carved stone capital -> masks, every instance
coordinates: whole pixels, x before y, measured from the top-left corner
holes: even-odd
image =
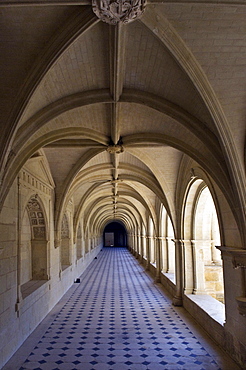
[[[238,306],[238,310],[241,315],[245,317],[246,315],[246,297],[238,297],[236,298]]]
[[[224,255],[232,256],[231,257],[234,270],[240,267],[243,268],[246,268],[246,250],[244,249],[238,249],[230,247],[220,246],[216,246],[216,248],[220,250],[222,253],[222,259]]]

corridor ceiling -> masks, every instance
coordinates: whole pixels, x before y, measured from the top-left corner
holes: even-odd
[[[68,202],[73,199],[77,219],[81,213],[87,222],[95,222],[101,227],[111,220],[119,219],[128,227],[132,226],[132,221],[147,213],[155,219],[155,201],[162,201],[173,221],[176,217],[177,183],[181,176],[182,164],[190,161],[205,170],[232,203],[241,199],[245,188],[244,180],[231,175],[237,166],[244,168],[244,149],[246,106],[245,102],[246,94],[246,8],[244,1],[228,0],[181,1],[151,0],[147,2],[145,11],[141,18],[130,23],[113,26],[103,22],[93,13],[90,0],[0,0],[1,49],[0,54],[1,177],[2,187],[1,200],[2,204],[10,187],[22,166],[33,157],[49,165],[55,186],[57,215],[62,214]],[[239,193],[232,190],[234,181]]]

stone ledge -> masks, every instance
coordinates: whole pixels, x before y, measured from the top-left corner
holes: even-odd
[[[216,321],[223,326],[225,322],[225,308],[224,304],[218,301],[214,298],[208,295],[199,295],[189,294],[185,296],[198,306],[209,315],[212,319]]]
[[[173,284],[176,284],[176,278],[174,273],[163,273],[162,271],[162,274],[168,278],[172,283],[173,281]]]
[[[24,299],[28,296],[30,295],[40,287],[46,283],[47,283],[48,280],[30,280],[21,286],[21,288],[22,298]]]

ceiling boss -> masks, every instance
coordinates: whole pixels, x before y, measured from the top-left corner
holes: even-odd
[[[143,13],[145,8],[146,2],[145,0],[92,0],[92,7],[94,12],[98,18],[107,23],[113,25],[120,23],[128,23],[140,17]]]

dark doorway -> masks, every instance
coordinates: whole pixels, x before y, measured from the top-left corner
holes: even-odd
[[[115,221],[116,222],[112,222],[105,227],[103,235],[104,245],[104,246],[109,247],[109,246],[116,247],[127,247],[127,234],[124,226],[120,223]]]

